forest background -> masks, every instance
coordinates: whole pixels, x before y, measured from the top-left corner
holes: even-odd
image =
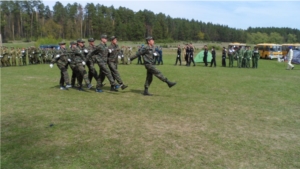
[[[293,43],[300,42],[300,30],[286,27],[281,28],[275,27],[250,27],[245,30],[243,29],[231,28],[226,25],[222,25],[209,22],[207,23],[193,19],[173,18],[168,15],[161,13],[156,14],[149,10],[141,10],[137,12],[124,7],[115,8],[112,6],[108,7],[100,4],[88,3],[84,6],[78,3],[68,4],[64,6],[61,2],[56,2],[52,9],[41,1],[31,1],[1,1],[0,16],[1,32],[4,43],[17,40],[21,40],[26,42],[35,41],[39,39],[73,39],[94,37],[95,39],[99,38],[101,34],[116,35],[120,41],[138,41],[149,35],[153,35],[158,43],[166,43],[180,41],[191,41],[230,42],[240,42],[253,44],[262,43]]]

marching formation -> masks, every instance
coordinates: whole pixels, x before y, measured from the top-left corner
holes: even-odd
[[[102,87],[104,86],[103,82],[106,77],[109,81],[111,86],[110,91],[117,92],[120,87],[123,90],[128,87],[122,80],[119,72],[117,68],[118,58],[123,57],[123,54],[117,43],[117,37],[114,36],[110,37],[111,44],[108,47],[106,43],[108,39],[107,35],[101,35],[101,41],[99,45],[95,46],[93,38],[88,39],[89,45],[87,48],[84,44],[86,42],[79,38],[77,41],[70,42],[71,48],[66,50],[66,43],[64,42],[59,43],[60,48],[55,53],[53,58],[50,63],[50,69],[56,63],[60,71],[60,78],[59,82],[61,91],[73,87],[75,87],[76,79],[78,84],[78,90],[83,90],[83,80],[88,89],[92,88],[91,82],[94,77],[97,83],[95,91],[99,93],[103,92]],[[147,37],[146,40],[147,45],[140,48],[136,54],[128,58],[129,62],[139,57],[142,57],[144,61],[143,65],[144,65],[147,71],[146,81],[144,87],[145,88],[143,93],[146,97],[151,95],[148,91],[154,75],[162,81],[166,83],[170,88],[177,84],[169,81],[154,65],[156,58],[160,55],[155,50],[153,37]],[[70,65],[72,72],[71,81],[69,77],[67,70]],[[99,66],[100,70],[99,75],[95,68],[95,64]],[[87,73],[85,66],[89,67]]]

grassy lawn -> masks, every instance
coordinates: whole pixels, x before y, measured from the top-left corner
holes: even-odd
[[[48,64],[1,68],[1,169],[46,169],[51,168],[60,169],[137,168],[246,168],[272,169],[277,168],[300,168],[300,96],[299,92],[300,78],[300,66],[296,65],[295,70],[287,71],[285,64],[267,60],[259,60],[259,69],[220,68],[221,63],[220,50],[217,55],[217,68],[204,67],[202,63],[194,67],[174,66],[176,50],[164,50],[164,65],[156,66],[169,80],[176,81],[177,85],[170,89],[165,84],[155,77],[149,90],[154,96],[146,97],[141,94],[146,76],[145,66],[137,65],[135,59],[132,65],[120,65],[119,69],[122,79],[129,87],[123,91],[115,92],[110,92],[107,79],[104,93],[95,93],[93,89],[82,92],[72,89],[61,91],[58,85],[60,72],[57,67],[50,69]]]

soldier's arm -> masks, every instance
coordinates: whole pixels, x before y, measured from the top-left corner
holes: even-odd
[[[87,58],[88,58],[95,55],[101,51],[103,49],[99,46],[96,47],[96,48],[87,54]]]
[[[140,56],[142,56],[145,52],[144,48],[142,48],[142,49],[137,51],[135,55],[131,56],[130,55],[130,59],[131,61],[135,59]]]

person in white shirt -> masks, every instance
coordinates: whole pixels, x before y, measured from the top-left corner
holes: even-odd
[[[288,59],[288,65],[287,70],[289,70],[294,69],[294,65],[292,64],[291,63],[291,62],[293,58],[293,53],[292,46],[290,46],[289,49],[289,51],[287,55]]]

